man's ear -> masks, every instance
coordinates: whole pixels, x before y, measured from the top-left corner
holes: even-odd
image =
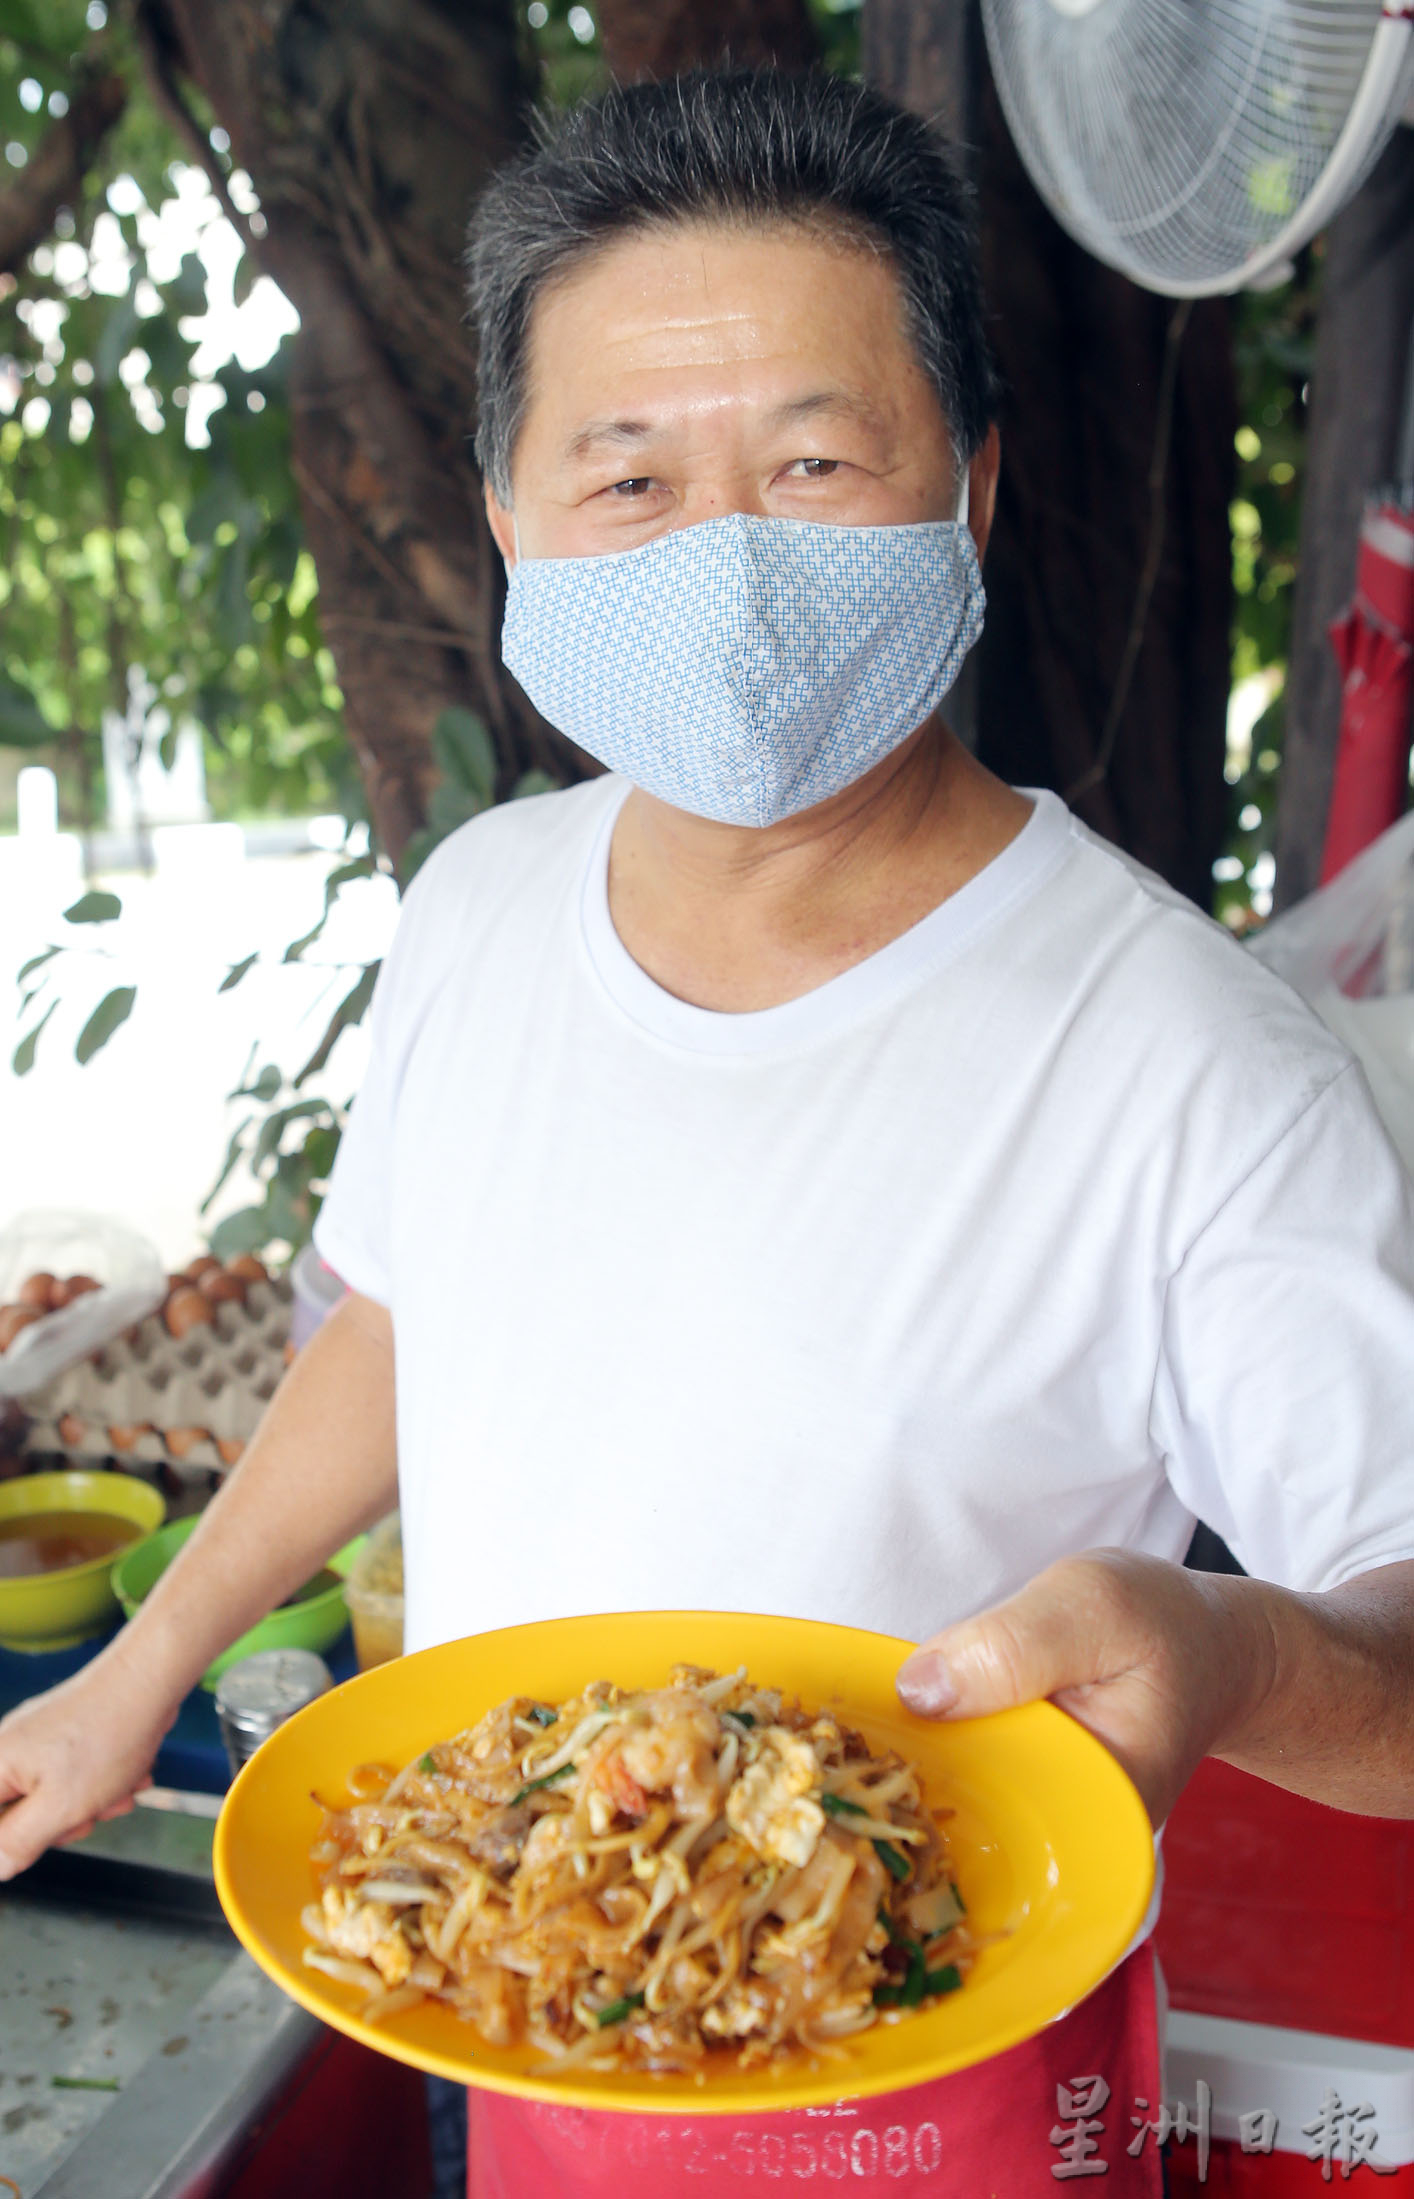
[[[985,441],[972,460],[969,473],[969,524],[976,544],[979,561],[984,557],[994,518],[1000,462],[1000,441],[998,427],[993,423],[989,428]]]
[[[494,541],[509,571],[517,563],[516,530],[513,515],[509,509],[501,504],[488,483],[484,491],[486,517]]]

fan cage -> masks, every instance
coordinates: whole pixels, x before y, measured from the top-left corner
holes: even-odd
[[[1005,115],[1024,163],[1059,221],[1093,254],[1150,289],[1177,296],[1226,292],[1259,282],[1293,254],[1362,182],[1414,92],[1414,42],[1409,14],[1390,14],[1375,0],[1101,0],[1083,13],[1052,0],[981,0],[989,52]]]

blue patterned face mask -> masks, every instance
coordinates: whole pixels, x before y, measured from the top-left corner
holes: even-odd
[[[974,542],[963,521],[856,527],[736,514],[683,526],[630,551],[573,558],[519,559],[510,575],[502,639],[503,659],[544,717],[598,760],[676,808],[727,823],[763,827],[818,804],[859,779],[925,720],[949,690],[981,629],[985,599]]]

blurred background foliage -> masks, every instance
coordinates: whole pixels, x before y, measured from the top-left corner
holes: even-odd
[[[75,197],[19,273],[0,276],[0,740],[53,753],[65,822],[86,830],[102,817],[102,713],[128,714],[131,682],[144,674],[169,722],[168,742],[185,718],[202,728],[212,809],[219,817],[363,807],[344,736],[332,662],[319,637],[313,564],[305,553],[287,451],[283,345],[270,340],[295,320],[266,279],[254,281],[205,177],[180,156],[170,127],[148,97],[123,21],[108,20],[101,0],[0,0],[0,144],[7,169],[23,172],[49,126],[101,70],[128,85],[127,103]],[[266,326],[265,359],[248,371],[229,350],[241,305]],[[248,184],[232,175],[232,195],[254,207]]]
[[[267,278],[256,276],[236,234],[150,96],[122,14],[90,0],[0,0],[0,150],[11,173],[21,171],[83,82],[108,69],[128,85],[127,105],[54,232],[0,290],[0,744],[40,751],[59,769],[64,821],[83,830],[102,814],[101,713],[127,710],[130,676],[143,672],[174,729],[187,718],[202,729],[212,812],[223,819],[336,810],[354,821],[366,813],[344,728],[333,662],[320,637],[316,578],[302,538],[288,455],[284,341],[270,338],[295,320]],[[1281,698],[1299,522],[1309,367],[1320,251],[1305,254],[1290,284],[1234,303],[1242,408],[1240,492],[1233,506],[1234,682],[1267,681],[1240,701],[1230,759],[1231,831],[1215,885],[1215,910],[1239,926],[1269,906],[1271,841],[1281,746]],[[605,80],[593,10],[573,0],[521,0],[522,21],[550,103],[571,101]],[[827,59],[846,71],[859,65],[859,0],[810,0]],[[212,140],[237,205],[260,227],[255,197],[215,129]],[[1266,692],[1264,713],[1247,738],[1245,716]]]
[[[0,746],[56,767],[64,824],[85,832],[104,817],[102,719],[145,695],[169,746],[184,722],[200,728],[212,814],[225,820],[338,811],[353,825],[367,820],[332,660],[320,633],[317,577],[303,539],[290,464],[286,364],[295,315],[269,278],[258,274],[211,187],[153,98],[129,25],[101,0],[0,0],[0,186],[23,176],[51,129],[94,82],[114,77],[127,89],[122,109],[49,232],[0,286]],[[1228,751],[1229,834],[1214,882],[1214,911],[1240,931],[1270,911],[1282,709],[1304,465],[1306,398],[1320,270],[1320,249],[1305,253],[1288,285],[1233,303],[1241,408],[1239,492],[1232,505],[1234,706]],[[226,1234],[255,1250],[308,1233],[343,1115],[310,1098],[305,1081],[318,1062],[290,1075],[268,1063],[241,1088],[250,1105],[226,1163],[245,1157],[267,1185],[266,1209],[238,1217]],[[593,10],[575,0],[516,0],[547,102],[570,102],[607,78]],[[433,736],[442,776],[425,830],[406,853],[405,878],[441,836],[492,798],[486,730],[467,712],[445,711]],[[860,0],[809,0],[827,61],[845,72],[859,67]],[[236,208],[259,238],[264,222],[250,180],[231,165],[227,140],[192,96]],[[362,972],[336,1014],[346,1023],[362,1016],[373,978]],[[13,822],[0,774],[0,830]],[[59,953],[38,976],[46,984],[63,968]]]
[[[1283,745],[1284,682],[1290,639],[1306,449],[1309,379],[1313,358],[1321,259],[1320,243],[1301,255],[1289,281],[1273,291],[1244,294],[1234,301],[1234,345],[1242,424],[1237,433],[1238,487],[1231,509],[1234,595],[1233,684],[1226,774],[1230,791],[1227,844],[1215,865],[1214,912],[1240,932],[1271,913],[1277,797]]]

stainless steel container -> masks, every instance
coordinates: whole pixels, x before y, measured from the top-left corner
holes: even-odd
[[[221,1677],[214,1692],[217,1717],[233,1776],[275,1728],[334,1685],[332,1674],[321,1656],[304,1649],[278,1649],[258,1652],[230,1667]]]

